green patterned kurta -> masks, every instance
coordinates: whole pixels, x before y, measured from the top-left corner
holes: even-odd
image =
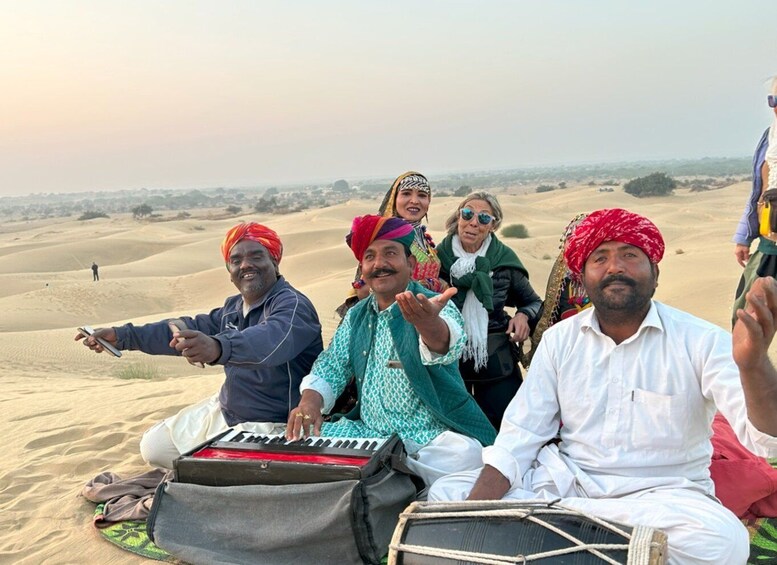
[[[426,444],[448,428],[434,416],[414,392],[408,376],[402,368],[395,367],[399,358],[392,339],[388,324],[398,308],[396,302],[384,311],[378,312],[373,344],[368,354],[366,378],[361,378],[359,384],[361,395],[361,420],[340,419],[336,422],[324,423],[321,434],[325,436],[354,437],[387,437],[396,432],[404,441],[411,440],[420,445]],[[331,395],[324,395],[326,403],[340,394],[354,373],[350,360],[351,324],[354,310],[350,310],[339,327],[328,348],[323,351],[313,365],[311,387],[323,393],[314,383],[319,379],[325,381],[331,389]],[[459,338],[445,355],[433,355],[432,364],[450,364],[457,363],[466,340],[460,313],[450,301],[441,312],[441,316],[460,329]],[[367,306],[377,311],[377,303],[372,295]]]

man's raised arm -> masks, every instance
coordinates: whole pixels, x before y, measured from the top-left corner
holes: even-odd
[[[733,357],[739,369],[749,420],[760,432],[777,437],[777,371],[768,356],[768,350],[777,329],[777,282],[772,276],[756,279],[747,295],[746,307],[737,311],[737,321],[733,329]]]

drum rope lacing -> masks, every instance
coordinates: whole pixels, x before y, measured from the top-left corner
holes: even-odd
[[[399,522],[389,547],[390,551],[458,560],[465,560],[486,565],[507,565],[524,564],[546,558],[587,551],[598,557],[604,562],[613,565],[623,565],[623,562],[614,560],[600,550],[620,550],[628,552],[628,564],[648,563],[653,542],[653,528],[636,525],[630,533],[600,518],[557,504],[553,501],[520,501],[522,507],[493,509],[493,501],[476,502],[470,501],[464,503],[424,503],[424,509],[431,512],[425,514],[413,512],[417,503],[408,508],[412,511],[400,513]],[[462,550],[429,547],[400,543],[401,534],[407,521],[418,521],[442,518],[484,518],[486,517],[511,518],[525,519],[538,524],[575,544],[571,547],[527,555],[508,556]],[[541,518],[541,514],[570,516],[570,513],[583,517],[612,532],[624,537],[627,541],[622,544],[594,544],[585,542]]]

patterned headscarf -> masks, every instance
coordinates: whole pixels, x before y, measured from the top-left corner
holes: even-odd
[[[639,247],[647,256],[651,263],[657,264],[663,257],[665,246],[662,236],[655,224],[645,217],[622,209],[615,208],[598,210],[591,213],[577,225],[572,233],[567,239],[564,249],[564,257],[570,272],[574,278],[579,280],[585,263],[590,255],[603,243],[609,241],[616,241]]]
[[[431,195],[431,188],[426,177],[420,173],[413,171],[408,171],[397,177],[384,198],[379,209],[379,214],[388,217],[396,215],[395,204],[397,194],[402,190],[408,188]]]
[[[354,218],[351,231],[346,237],[346,242],[353,252],[357,260],[361,263],[365,252],[372,242],[376,240],[393,240],[399,242],[408,249],[414,239],[414,230],[412,225],[403,219],[394,217],[384,217],[376,215],[367,215]]]
[[[225,261],[228,265],[231,251],[234,246],[240,241],[245,239],[255,241],[264,246],[268,251],[271,257],[279,264],[281,260],[283,251],[283,246],[281,241],[276,232],[269,228],[258,223],[250,222],[236,225],[228,231],[221,245],[221,251]]]

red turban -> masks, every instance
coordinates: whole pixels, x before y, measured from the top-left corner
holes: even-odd
[[[366,215],[357,217],[353,221],[351,231],[346,237],[346,242],[353,252],[357,260],[361,263],[366,250],[374,240],[394,240],[404,245],[408,250],[415,237],[413,226],[405,220],[395,217],[384,217],[377,215]]]
[[[600,209],[591,213],[577,225],[566,241],[564,249],[564,258],[573,277],[579,279],[587,259],[603,242],[616,241],[639,247],[647,256],[651,263],[658,263],[663,256],[665,248],[663,239],[657,227],[646,217],[621,209]]]
[[[266,248],[276,263],[280,263],[283,251],[283,247],[280,239],[275,231],[260,224],[252,222],[239,224],[229,230],[226,235],[221,245],[221,251],[226,263],[228,263],[231,250],[239,241],[245,239],[258,242]]]

